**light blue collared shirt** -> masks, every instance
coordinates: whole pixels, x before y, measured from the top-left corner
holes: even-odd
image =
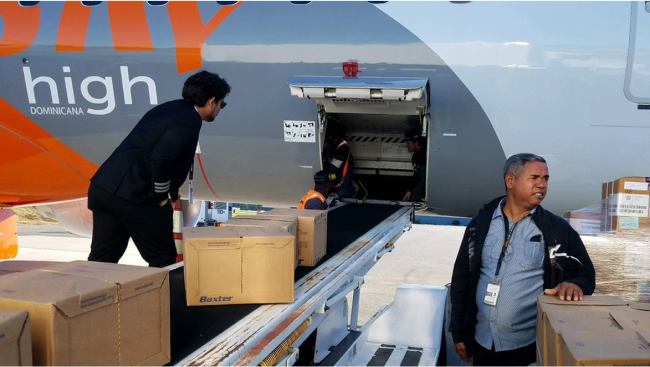
[[[506,237],[504,221],[505,216],[502,211],[503,199],[493,214],[489,230],[484,245],[481,261],[480,275],[476,295],[476,301],[478,308],[475,338],[480,345],[489,350],[494,346],[495,351],[506,351],[520,348],[532,344],[536,338],[537,296],[543,293],[543,266],[545,247],[542,233],[532,220],[534,209],[516,225],[502,263],[499,275],[495,277],[497,265]],[[501,285],[496,307],[484,303],[488,282],[495,282]],[[508,219],[510,230],[516,224]]]

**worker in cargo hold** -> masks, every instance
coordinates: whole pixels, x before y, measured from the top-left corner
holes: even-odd
[[[426,163],[427,159],[426,146],[426,138],[422,137],[420,129],[412,129],[405,134],[408,151],[412,153],[413,176],[409,184],[409,188],[403,198],[403,201],[422,202],[425,196],[426,172]]]
[[[327,130],[328,137],[326,143],[326,148],[329,167],[328,169],[330,173],[334,173],[338,178],[335,184],[334,189],[341,198],[350,198],[355,196],[358,190],[357,186],[353,182],[354,160],[348,143],[345,139],[346,129],[339,123],[331,122]]]
[[[182,99],[171,101],[155,107],[145,114],[129,134],[102,165],[92,179],[88,194],[88,207],[93,213],[93,231],[89,261],[117,263],[123,255],[131,237],[145,261],[154,267],[162,267],[175,263],[177,254],[173,234],[173,216],[172,201],[179,198],[179,189],[187,177],[193,162],[202,122],[212,122],[226,104],[224,99],[230,91],[228,83],[216,74],[202,71],[191,76],[185,81],[182,91]]]
[[[334,200],[338,198],[338,194],[332,194],[331,192],[336,181],[336,174],[322,170],[314,174],[314,182],[315,184],[314,189],[309,191],[299,202],[298,209],[327,210]]]
[[[528,365],[536,361],[536,329],[537,297],[542,294],[553,295],[566,302],[581,302],[584,295],[592,294],[595,287],[595,270],[581,238],[566,220],[547,211],[540,206],[547,193],[549,181],[549,170],[545,159],[535,154],[523,153],[510,157],[505,164],[503,173],[507,196],[497,198],[483,207],[467,226],[454,267],[450,291],[451,301],[451,331],[457,352],[462,359],[475,365]]]

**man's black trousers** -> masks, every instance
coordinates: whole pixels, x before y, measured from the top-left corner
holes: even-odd
[[[478,342],[474,341],[474,345],[473,366],[527,366],[535,362],[536,362],[536,343],[534,342],[527,346],[513,350],[498,352],[496,352],[493,345],[491,350],[486,349],[479,344]]]
[[[122,199],[95,185],[91,184],[88,195],[88,207],[93,213],[93,233],[89,261],[117,263],[125,252],[130,238],[132,238],[144,260],[148,262],[150,267],[163,267],[175,263],[177,254],[173,236],[173,210],[170,202],[161,207],[155,202],[148,202],[137,204]]]

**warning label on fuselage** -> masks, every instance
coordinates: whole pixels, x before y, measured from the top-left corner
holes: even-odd
[[[283,120],[284,132],[284,138],[285,142],[293,142],[316,143],[316,121],[297,121]]]

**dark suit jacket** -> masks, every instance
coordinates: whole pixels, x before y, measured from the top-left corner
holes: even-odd
[[[179,188],[184,183],[193,162],[202,122],[201,117],[192,104],[183,100],[174,100],[155,107],[145,114],[131,132],[102,165],[91,180],[92,183],[128,201],[135,203],[152,202],[164,200],[170,194],[173,199],[177,198]]]

